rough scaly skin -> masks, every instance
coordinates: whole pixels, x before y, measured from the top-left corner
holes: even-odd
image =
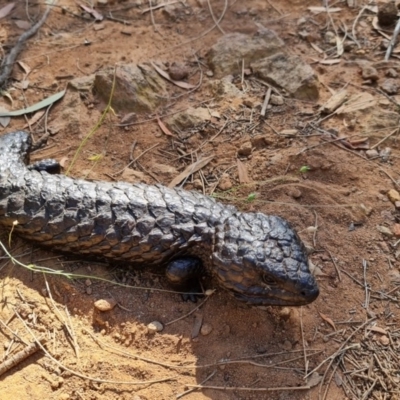
[[[77,254],[103,257],[113,260],[124,260],[133,264],[163,264],[180,255],[195,255],[201,258],[208,269],[218,279],[220,286],[229,291],[238,299],[254,305],[303,305],[315,300],[318,295],[318,287],[309,270],[306,251],[298,236],[288,223],[279,217],[257,213],[241,213],[235,207],[218,203],[208,197],[198,193],[156,185],[100,182],[92,182],[28,169],[25,164],[27,160],[31,143],[30,136],[24,132],[14,132],[0,137],[0,224],[8,228],[17,220],[14,231],[25,238],[56,250]]]

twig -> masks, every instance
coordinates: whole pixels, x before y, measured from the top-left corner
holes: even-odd
[[[341,278],[341,272],[336,263],[330,251],[328,250],[326,250],[330,256],[330,257],[335,268],[336,272],[338,276],[339,281],[343,280]]]
[[[224,36],[226,33],[222,28],[220,25],[221,18],[220,20],[217,20],[213,12],[213,11],[210,0],[207,0],[209,10],[213,20],[215,24],[218,28],[220,32],[221,32]]]
[[[306,351],[304,335],[303,322],[303,307],[300,307],[300,323],[302,342],[303,350],[304,362],[305,376],[307,375],[308,367],[307,353]]]
[[[266,113],[266,109],[268,105],[271,95],[272,90],[271,87],[269,87],[266,93],[265,97],[260,114],[264,117]]]
[[[400,127],[398,127],[395,129],[382,139],[377,143],[369,148],[372,150],[379,146],[381,144],[385,141],[390,137],[396,133],[399,132]]]
[[[48,16],[51,9],[50,5],[48,5],[46,10],[41,19],[34,25],[28,30],[21,35],[12,49],[9,53],[3,60],[1,67],[3,71],[0,76],[0,87],[3,87],[8,79],[15,61],[23,46],[26,40],[33,36],[40,28],[44,23]]]
[[[360,11],[359,13],[354,21],[352,28],[352,32],[353,40],[360,49],[361,47],[361,46],[356,37],[356,26],[358,21],[363,13],[367,7],[368,6],[364,6]]]
[[[43,344],[46,342],[46,339],[42,337],[38,337],[37,339],[22,350],[18,352],[10,358],[0,364],[0,376],[26,359],[32,355],[40,349],[40,347],[38,343]]]
[[[395,45],[396,44],[397,36],[399,35],[400,29],[400,19],[398,19],[397,23],[394,30],[393,34],[386,52],[385,54],[384,61],[388,61]]]
[[[181,393],[176,396],[176,399],[179,399],[186,395],[195,391],[196,391],[196,388],[191,388],[193,389],[186,390],[186,391]],[[216,374],[217,370],[214,370],[211,374],[206,377],[200,384],[201,385],[202,385],[209,380]]]
[[[234,387],[220,386],[213,386],[199,385],[195,385],[187,384],[186,386],[188,387],[202,389],[224,390],[227,391],[244,391],[267,392],[277,391],[302,390],[308,390],[312,387],[309,386],[289,387],[278,387],[264,388],[266,387],[260,388],[240,387],[232,386]]]

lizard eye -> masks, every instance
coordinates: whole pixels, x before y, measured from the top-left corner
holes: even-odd
[[[270,286],[276,286],[277,283],[275,279],[269,275],[265,274],[263,274],[262,279],[264,283]]]

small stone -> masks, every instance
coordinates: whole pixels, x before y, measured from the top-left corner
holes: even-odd
[[[366,80],[369,80],[373,82],[377,81],[379,77],[378,71],[373,67],[371,66],[366,66],[362,68],[362,78]]]
[[[383,162],[387,162],[388,161],[392,151],[390,147],[387,147],[385,148],[379,152],[379,156],[380,156]]]
[[[181,81],[187,79],[189,75],[189,69],[185,66],[180,64],[174,63],[168,68],[169,75],[171,79],[177,81]]]
[[[270,100],[270,104],[274,105],[279,106],[284,104],[284,98],[281,96],[272,94]]]
[[[233,185],[228,174],[226,173],[224,173],[221,177],[220,181],[218,185],[219,189],[223,190],[223,191],[231,189]]]
[[[94,307],[98,310],[103,312],[112,310],[115,306],[116,306],[117,302],[114,298],[109,298],[105,299],[102,299],[98,300],[94,303]]]
[[[390,78],[397,78],[398,76],[398,74],[396,70],[392,68],[391,68],[386,71],[386,76]]]
[[[209,77],[213,77],[214,75],[214,74],[211,70],[207,70],[209,71],[206,71],[206,76]]]
[[[395,201],[394,204],[396,209],[399,210],[400,210],[400,201]]]
[[[164,328],[164,327],[161,322],[157,321],[153,321],[147,325],[148,332],[150,333],[161,332]]]
[[[201,335],[206,336],[208,335],[212,332],[213,328],[211,324],[205,323],[202,326],[200,331]]]
[[[85,285],[87,286],[91,286],[92,284],[91,280],[90,279],[86,279],[85,281]]]
[[[368,159],[371,159],[379,157],[379,154],[377,150],[373,149],[372,150],[368,150],[366,151],[366,155]]]
[[[302,192],[298,189],[296,188],[292,188],[286,193],[290,196],[295,199],[297,199],[301,197],[302,196]]]
[[[335,33],[331,31],[327,31],[324,38],[325,42],[331,45],[336,45],[336,37]]]
[[[297,135],[298,131],[299,130],[293,129],[286,129],[281,131],[280,130],[280,135],[287,136],[293,136]]]
[[[397,93],[399,89],[399,85],[397,81],[396,80],[392,78],[388,78],[382,83],[381,88],[384,92],[390,95],[393,95]]]
[[[392,189],[387,192],[387,196],[389,199],[393,204],[397,201],[400,201],[400,194],[397,190],[393,189]]]
[[[379,225],[377,226],[377,230],[385,236],[389,238],[393,237],[393,233],[391,229],[385,226]]]
[[[400,224],[397,223],[393,225],[392,229],[393,233],[396,237],[400,237]]]
[[[240,156],[244,156],[246,157],[250,155],[252,151],[252,145],[250,141],[245,141],[241,146],[238,152],[238,153]]]
[[[278,314],[280,318],[286,321],[290,318],[291,312],[290,308],[286,307],[284,307],[279,309]]]
[[[366,216],[370,216],[372,214],[373,210],[373,208],[365,205],[362,202],[360,205],[360,208],[362,211]]]
[[[87,287],[85,291],[86,291],[86,294],[91,295],[93,291],[92,287]]]
[[[379,341],[382,345],[386,346],[389,345],[390,341],[388,337],[386,335],[382,335],[379,339]]]

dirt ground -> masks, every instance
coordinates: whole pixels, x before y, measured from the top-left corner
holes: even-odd
[[[134,270],[128,266],[111,266],[45,251],[13,236],[8,250],[18,261],[91,277],[78,280],[34,272],[10,261],[5,253],[0,267],[1,291],[0,316],[0,363],[11,359],[37,337],[45,339],[46,353],[40,349],[0,376],[0,398],[37,399],[248,399],[399,399],[399,312],[400,279],[398,257],[399,215],[386,193],[399,187],[397,99],[384,94],[380,86],[389,76],[395,85],[400,67],[396,54],[385,64],[382,34],[373,28],[374,12],[362,8],[367,2],[358,1],[353,9],[340,0],[332,6],[341,8],[336,12],[312,13],[307,7],[323,5],[320,1],[270,0],[222,1],[186,0],[179,11],[165,13],[165,2],[149,13],[149,2],[112,0],[95,8],[106,18],[98,23],[73,0],[59,0],[42,28],[27,44],[18,58],[30,72],[15,64],[7,92],[0,101],[1,106],[16,110],[31,105],[65,88],[70,79],[87,76],[105,68],[124,63],[181,63],[189,68],[189,82],[196,85],[203,70],[200,88],[189,92],[170,85],[171,98],[153,114],[139,114],[130,126],[118,126],[125,115],[109,111],[99,129],[87,142],[72,169],[71,176],[105,180],[121,179],[118,173],[134,158],[141,158],[131,166],[148,183],[171,183],[173,173],[154,168],[161,164],[179,172],[203,156],[215,155],[212,161],[185,182],[184,188],[201,190],[243,210],[280,215],[292,223],[310,250],[321,293],[315,303],[299,308],[248,308],[234,300],[211,280],[206,286],[217,290],[202,304],[183,303],[178,295],[156,290],[168,289],[161,271]],[[213,99],[206,86],[211,78],[204,55],[224,32],[256,33],[261,25],[275,30],[285,42],[288,52],[299,56],[313,67],[319,81],[320,98],[317,104],[285,97],[284,104],[269,108],[264,119],[259,113],[267,89],[250,74],[235,76],[233,82],[249,99]],[[89,91],[79,94],[69,87],[65,98],[52,106],[45,117],[31,128],[36,141],[50,131],[47,143],[32,154],[32,161],[53,157],[68,168],[80,143],[100,120],[105,104]],[[217,113],[207,125],[182,139],[165,135],[157,121],[179,110],[204,104]],[[15,22],[37,20],[45,9],[44,3],[18,2],[12,12],[1,20],[2,49],[6,55],[23,31]],[[344,86],[350,94],[372,94],[376,106],[345,115],[321,115],[318,108]],[[251,155],[239,158],[251,181],[240,185],[237,163],[238,151],[249,140],[252,145]],[[342,39],[346,30],[349,44],[338,57],[336,44],[327,41],[327,30]],[[102,313],[93,307],[96,300],[115,298],[117,307]],[[26,118],[12,118],[4,133],[27,127]],[[377,69],[378,79],[362,76],[362,62],[369,62]],[[326,133],[333,128],[341,138],[366,138],[367,142],[339,141]],[[234,187],[226,192],[218,186],[224,171]],[[369,159],[359,143],[378,149],[378,158]],[[164,329],[153,334],[147,327],[153,320],[163,323]],[[208,4],[218,20],[228,4],[217,29]],[[9,245],[9,232],[3,232],[2,242]],[[375,121],[381,115],[388,116],[379,127]],[[194,391],[190,385],[214,386]],[[390,36],[394,27],[382,31]],[[203,334],[194,332],[201,325]]]

